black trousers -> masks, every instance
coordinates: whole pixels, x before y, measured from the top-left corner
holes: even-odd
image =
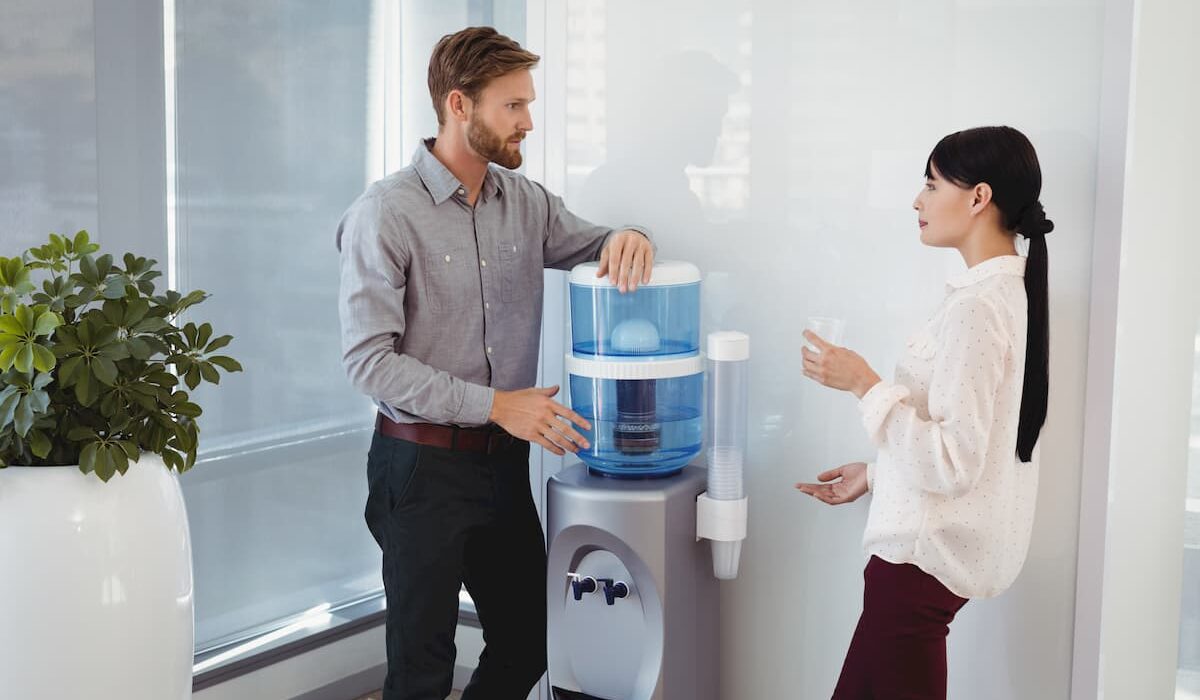
[[[518,440],[507,450],[492,455],[422,446],[375,432],[368,459],[369,492],[364,519],[382,551],[387,608],[386,633],[388,668],[383,700],[444,700],[451,691],[456,651],[453,640],[457,622],[460,586],[464,584],[475,602],[486,645],[463,696],[463,700],[524,700],[546,669],[546,556],[544,538],[530,490],[528,466],[529,444]]]

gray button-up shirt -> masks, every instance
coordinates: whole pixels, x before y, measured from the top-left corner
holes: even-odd
[[[354,387],[374,399],[383,413],[394,420],[471,426],[488,423],[495,389],[512,390],[535,384],[542,315],[543,268],[569,269],[579,263],[597,259],[613,229],[594,225],[568,212],[561,199],[518,173],[490,164],[474,208],[468,204],[466,189],[431,152],[432,139],[418,147],[410,165],[371,185],[346,211],[337,232],[341,271],[339,299],[344,367]]]

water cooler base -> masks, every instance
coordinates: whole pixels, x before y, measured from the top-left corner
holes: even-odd
[[[719,586],[713,574],[710,544],[696,539],[696,497],[705,490],[706,470],[693,466],[666,478],[634,480],[609,478],[592,474],[580,463],[555,475],[547,485],[548,576],[547,581],[549,674],[555,700],[718,700]]]

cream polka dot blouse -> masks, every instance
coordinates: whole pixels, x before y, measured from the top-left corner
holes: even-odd
[[[1038,478],[1038,450],[1027,464],[1015,455],[1026,351],[1027,303],[1024,281],[1025,258],[1005,255],[987,260],[948,280],[946,299],[931,319],[911,338],[892,382],[882,381],[864,395],[859,405],[865,428],[878,449],[877,460],[867,468],[872,499],[864,539],[864,550],[891,562],[915,564],[962,598],[994,597],[1012,584],[1026,557],[1033,522]]]

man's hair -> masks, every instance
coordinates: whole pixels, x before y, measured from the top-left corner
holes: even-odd
[[[445,125],[444,103],[449,93],[457,89],[473,100],[477,100],[483,89],[494,79],[517,70],[534,68],[540,60],[539,56],[522,48],[517,42],[499,33],[493,27],[472,27],[442,37],[435,46],[430,60],[428,72],[428,86],[440,127]]]

